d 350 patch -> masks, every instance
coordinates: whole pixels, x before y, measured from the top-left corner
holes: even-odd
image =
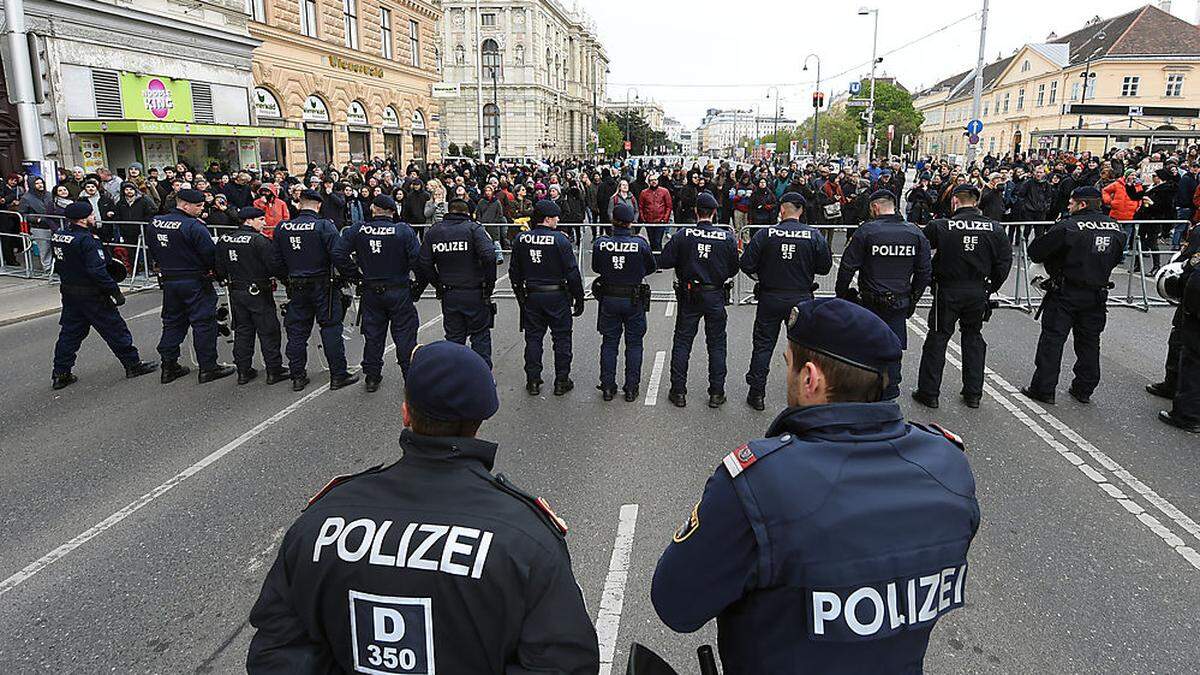
[[[431,599],[425,598],[382,596],[349,590],[349,608],[354,668],[356,672],[377,675],[435,675]]]
[[[700,502],[697,502],[690,514],[688,519],[681,526],[676,532],[673,537],[674,543],[681,543],[693,534],[698,528],[700,523],[698,513]]]

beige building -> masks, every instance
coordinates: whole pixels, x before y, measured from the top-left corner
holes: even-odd
[[[1195,130],[1200,119],[1200,28],[1149,4],[1114,18],[1094,20],[1075,32],[1060,38],[1052,34],[1045,43],[1027,44],[1011,56],[986,65],[980,119],[984,124],[977,151],[995,156],[1052,148],[1103,152],[1106,148],[1146,145],[1158,130],[1154,145],[1175,144]],[[964,131],[971,118],[974,78],[973,70],[957,74],[917,94],[913,103],[925,117],[917,152],[925,156],[966,155],[968,140]]]
[[[260,151],[263,164],[281,164],[299,172],[310,162],[341,165],[348,161],[361,162],[376,158],[393,158],[402,166],[440,158],[439,123],[431,97],[431,85],[438,81],[440,64],[436,28],[441,16],[440,4],[432,0],[250,0],[250,35],[263,43],[253,51],[252,68],[255,85],[252,101],[259,124],[303,129],[300,137],[263,141]]]
[[[639,99],[628,100],[610,100],[605,102],[603,106],[605,111],[616,113],[631,110],[640,115],[645,120],[652,131],[661,132],[667,131],[665,111],[661,104],[651,99]]]

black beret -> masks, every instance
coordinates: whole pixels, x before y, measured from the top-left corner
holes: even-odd
[[[788,320],[787,336],[790,341],[800,346],[854,366],[880,373],[886,372],[889,365],[901,362],[902,350],[899,339],[888,325],[871,311],[851,302],[835,298],[820,298],[800,303],[792,310]]]
[[[374,207],[384,210],[393,212],[397,210],[397,205],[395,201],[392,197],[385,195],[379,195],[374,197],[371,203]]]
[[[1096,200],[1101,199],[1102,196],[1100,191],[1093,186],[1083,186],[1073,190],[1071,194],[1071,199],[1082,200]]]
[[[306,201],[324,201],[321,195],[318,191],[311,189],[304,189],[300,195],[300,199]]]
[[[238,216],[241,220],[248,220],[263,217],[267,214],[262,209],[251,206],[239,209]]]
[[[64,212],[65,218],[69,220],[80,220],[84,219],[89,215],[93,213],[93,208],[89,201],[78,201],[72,203],[65,207]]]
[[[709,192],[701,192],[696,199],[696,207],[706,209],[716,209],[720,207],[716,199]]]
[[[194,204],[201,204],[205,202],[205,198],[204,193],[199,190],[191,189],[185,189],[179,191],[176,196],[177,198],[177,202],[184,202]]]
[[[413,353],[406,381],[406,388],[408,404],[427,416],[440,421],[482,421],[490,418],[500,409],[494,376],[484,359],[470,348],[448,341],[440,341],[418,347]]]
[[[613,221],[628,224],[633,223],[636,219],[635,211],[631,205],[619,203],[613,206],[611,217]]]
[[[781,196],[780,203],[782,204],[786,203],[802,207],[807,207],[807,202],[802,194],[795,192],[787,192]]]
[[[869,197],[869,201],[872,202],[885,199],[896,203],[897,199],[896,196],[892,191],[884,189],[880,189],[873,192]]]
[[[980,190],[974,185],[968,183],[964,183],[954,187],[951,191],[952,195],[966,194],[976,199],[980,198],[981,194]]]
[[[558,204],[550,200],[538,200],[534,208],[535,214],[543,218],[552,217],[556,217],[561,215],[561,210]]]

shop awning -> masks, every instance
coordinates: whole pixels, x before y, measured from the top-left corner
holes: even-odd
[[[270,127],[239,125],[227,125],[175,122],[166,122],[135,120],[69,120],[67,129],[72,133],[115,133],[233,137],[258,138],[300,138],[304,136],[304,130],[287,127]]]

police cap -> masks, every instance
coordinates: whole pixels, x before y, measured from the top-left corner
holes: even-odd
[[[636,220],[636,216],[632,206],[624,203],[619,203],[613,206],[612,213],[612,220],[619,223],[630,224]]]
[[[321,194],[317,191],[312,189],[304,189],[300,195],[300,200],[305,201],[316,201],[318,202],[323,201]]]
[[[178,191],[177,195],[177,201],[193,204],[201,204],[205,202],[205,198],[204,193],[199,190],[191,189],[186,189]]]
[[[561,215],[561,210],[558,204],[550,200],[543,199],[538,201],[534,207],[534,211],[536,215],[542,218],[556,217]]]
[[[872,312],[854,303],[836,298],[821,298],[803,302],[793,308],[788,320],[787,337],[793,343],[850,365],[879,373],[885,372],[890,365],[901,361],[902,351],[899,340],[891,328]]]
[[[716,209],[720,207],[716,199],[709,192],[701,192],[696,199],[696,208],[709,209]]]
[[[981,194],[980,190],[975,186],[968,183],[964,183],[954,187],[951,192],[952,195],[966,195],[976,200],[980,198]]]
[[[393,212],[397,210],[397,205],[395,201],[392,197],[385,195],[379,195],[374,197],[371,203],[373,207],[383,210]]]
[[[781,197],[780,202],[782,204],[790,204],[801,207],[807,207],[807,202],[802,194],[795,192],[787,192]]]
[[[872,193],[869,198],[869,202],[874,202],[880,200],[889,200],[896,204],[896,196],[892,191],[884,189],[879,189]]]
[[[65,207],[64,212],[65,218],[72,221],[84,219],[93,212],[93,208],[89,201],[76,201]]]
[[[1071,199],[1082,200],[1098,200],[1102,198],[1101,192],[1093,186],[1083,186],[1073,190],[1071,194]]]
[[[267,214],[262,209],[251,206],[239,209],[238,216],[242,221],[263,217]]]
[[[413,353],[406,381],[406,394],[408,404],[427,416],[440,421],[482,421],[490,418],[498,411],[499,403],[494,376],[484,359],[470,348],[448,341],[440,341],[418,347]]]

